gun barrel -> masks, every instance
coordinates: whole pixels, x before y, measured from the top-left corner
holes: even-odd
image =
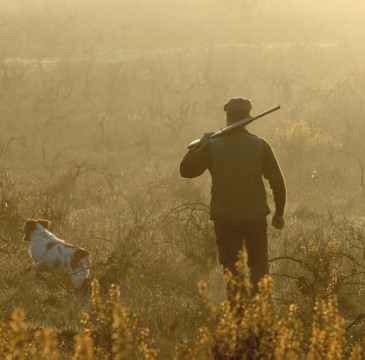
[[[236,128],[245,125],[247,125],[256,120],[271,113],[280,109],[281,108],[280,106],[276,106],[276,107],[270,109],[253,117],[246,118],[235,123],[212,134],[209,138],[214,138],[231,131]],[[188,145],[188,149],[191,149],[200,143],[200,139],[196,139]]]

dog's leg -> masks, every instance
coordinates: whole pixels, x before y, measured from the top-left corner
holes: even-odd
[[[39,262],[33,265],[34,270],[38,273],[42,271],[43,271],[47,270],[47,266],[45,265],[43,261],[39,261]]]
[[[45,265],[43,261],[39,261],[39,262],[33,265],[33,269],[35,270],[35,274],[36,278],[38,278],[42,280],[44,280],[44,277],[41,276],[41,272],[47,270],[47,266]]]
[[[75,288],[79,288],[83,283],[86,278],[87,278],[89,274],[89,270],[90,262],[89,256],[84,256],[86,257],[81,258],[79,262],[78,267],[72,269],[68,269],[70,270],[70,278]]]

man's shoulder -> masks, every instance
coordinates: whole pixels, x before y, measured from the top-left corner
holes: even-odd
[[[270,143],[264,138],[254,134],[250,133],[250,135],[252,135],[254,137],[255,141],[259,142],[265,145],[266,146],[271,147]]]
[[[252,140],[251,141],[258,143],[260,143],[266,146],[270,146],[269,142],[264,138],[252,133],[248,132],[245,134],[249,136],[248,137]]]
[[[209,140],[207,146],[209,146],[209,151],[207,148],[207,151],[223,153],[231,151],[241,151],[245,152],[250,151],[257,153],[265,154],[271,151],[271,147],[269,143],[263,138],[251,133],[245,132],[239,132],[241,133],[228,134],[224,136],[214,138]]]
[[[229,142],[234,138],[244,138],[252,142],[266,144],[270,146],[270,144],[263,138],[258,136],[258,135],[251,133],[247,131],[242,131],[238,132],[234,132],[226,134],[222,136],[215,137],[210,139],[206,142],[208,147],[211,144],[222,142]]]
[[[252,146],[258,149],[261,149],[264,153],[265,154],[272,152],[272,147],[270,143],[264,138],[251,133],[248,134],[251,135],[248,139]]]

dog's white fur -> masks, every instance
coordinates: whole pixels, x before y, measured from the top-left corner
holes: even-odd
[[[53,235],[48,229],[50,221],[42,219],[28,219],[25,223],[24,227],[19,230],[25,234],[24,240],[29,241],[29,251],[31,256],[35,263],[34,268],[37,273],[44,271],[61,274],[66,272],[75,287],[80,287],[85,279],[89,276],[90,256],[88,252],[80,247],[69,244]]]

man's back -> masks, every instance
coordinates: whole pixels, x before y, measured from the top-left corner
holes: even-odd
[[[266,193],[262,178],[263,174],[264,159],[267,145],[265,141],[245,131],[241,131],[210,140],[211,162],[210,171],[212,178],[211,219],[216,220],[245,221],[256,219],[265,216],[270,213],[266,200]]]

